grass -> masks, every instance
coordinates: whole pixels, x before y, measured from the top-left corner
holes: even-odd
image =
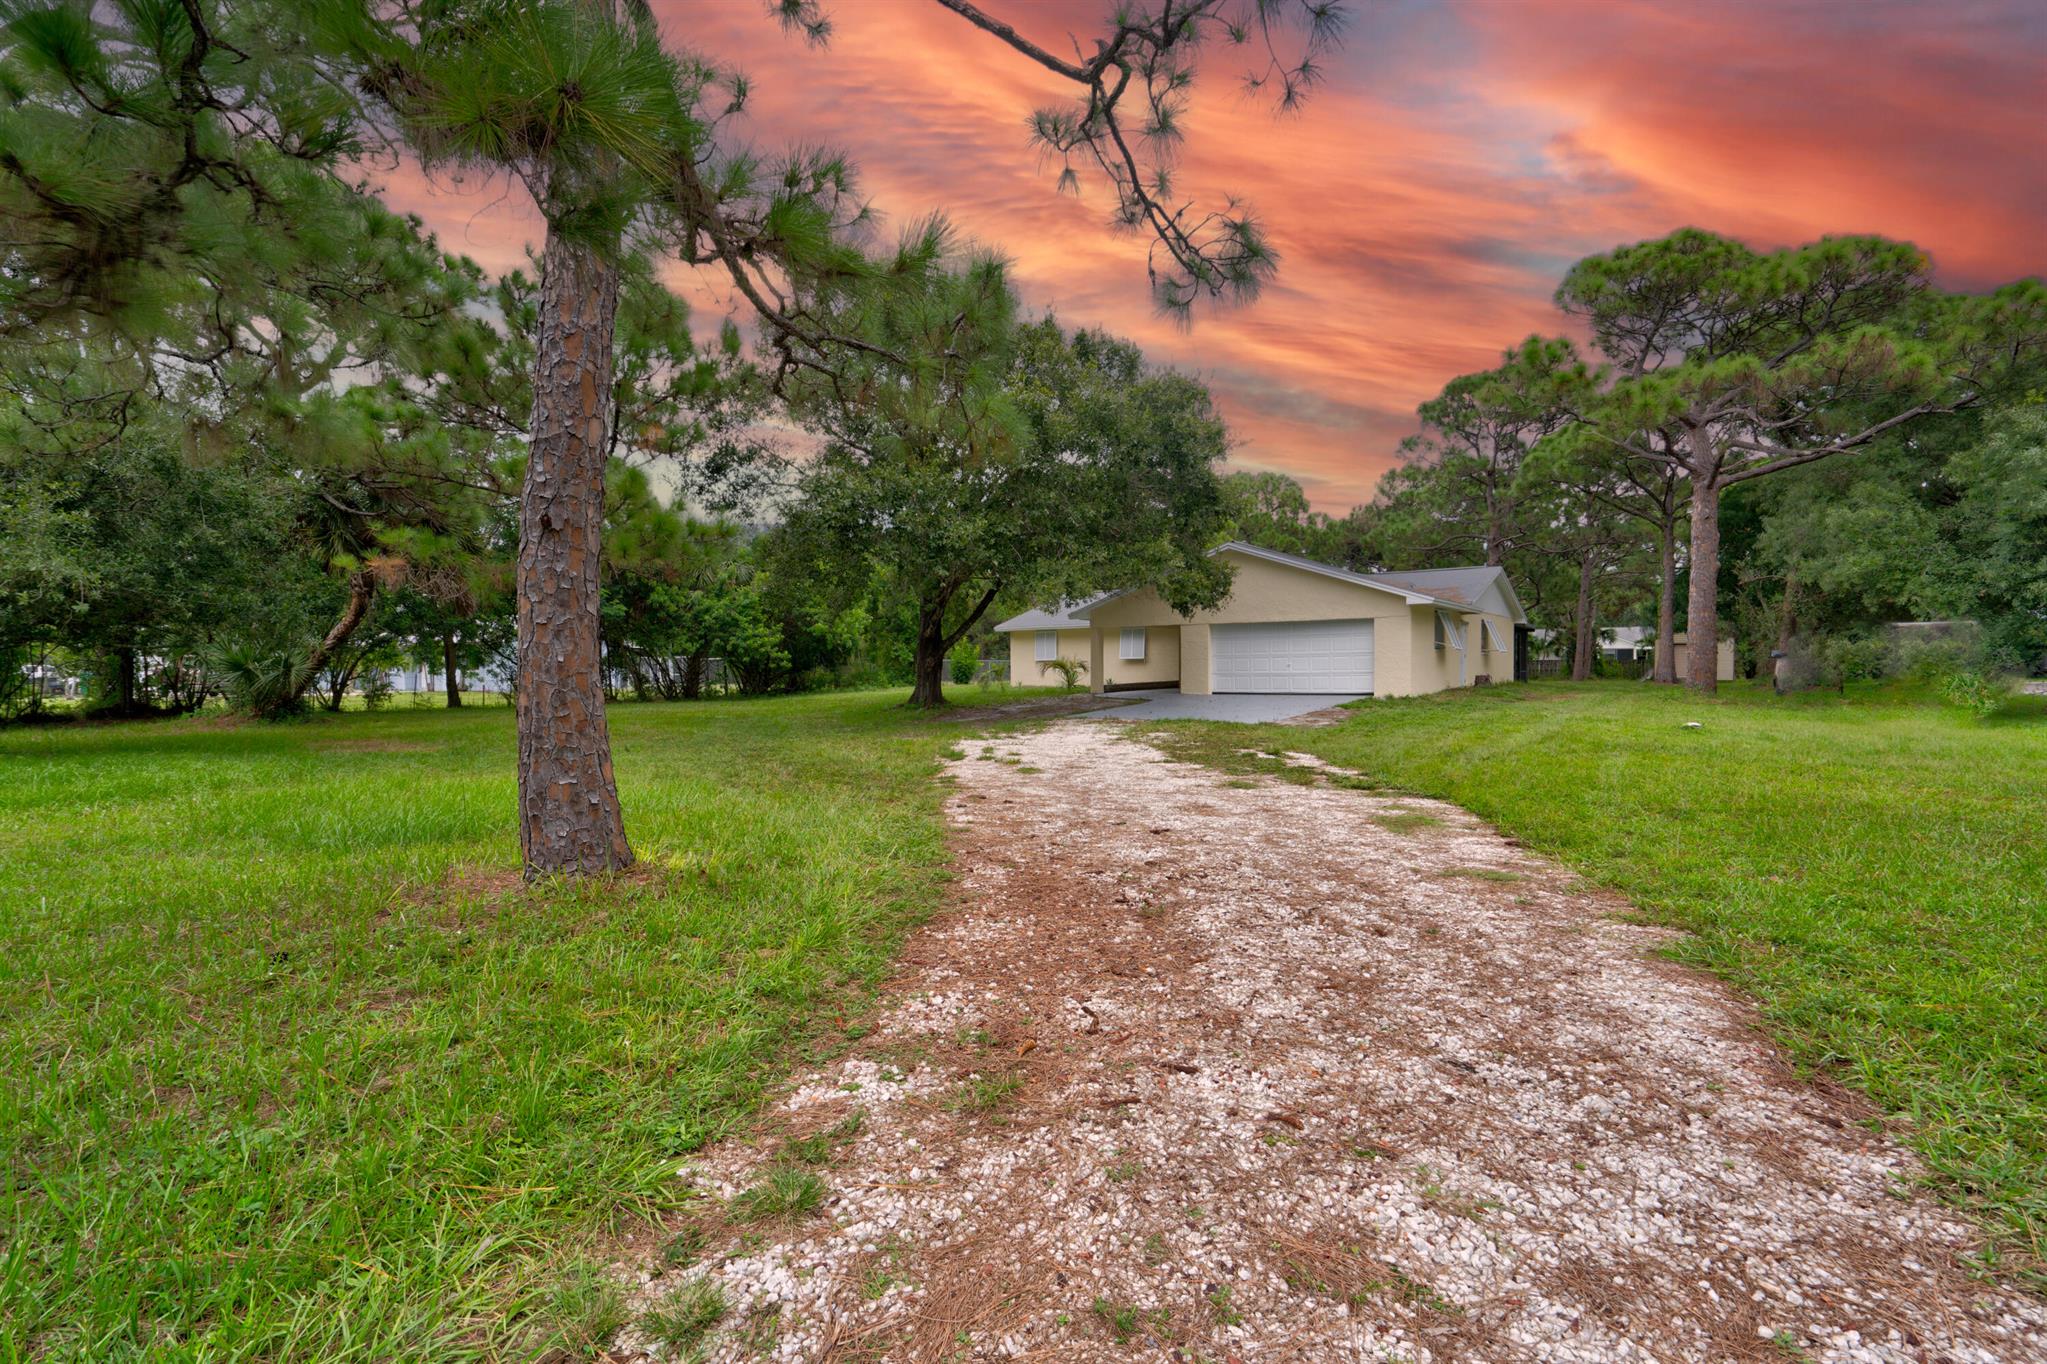
[[[857,1006],[902,933],[938,902],[945,856],[936,761],[966,730],[904,714],[898,693],[615,707],[612,725],[629,829],[647,872],[603,884],[522,889],[515,879],[513,719],[504,707],[360,712],[273,727],[190,720],[0,732],[0,1228],[0,1360],[470,1360],[592,1353],[619,1321],[618,1295],[584,1266],[606,1233],[678,1202],[678,1158],[738,1124],[798,1048],[838,1045],[830,1020]]]
[[[1455,801],[1596,882],[1622,891],[1654,918],[1692,930],[1675,954],[1722,975],[1758,999],[1769,1024],[1803,1065],[1860,1087],[1895,1118],[1953,1196],[1978,1211],[1993,1234],[1991,1261],[2038,1281],[2047,1245],[2047,698],[2019,697],[1987,721],[1894,689],[1780,698],[1741,684],[1710,700],[1637,682],[1515,686],[1358,705],[1356,717],[1334,728],[1260,731],[1194,722],[1163,727],[1168,750],[1235,772],[1272,770],[1241,748],[1295,748],[1414,793]]]
[[[815,1209],[824,1199],[828,1191],[822,1179],[812,1171],[789,1167],[773,1170],[762,1182],[743,1191],[732,1199],[730,1210],[733,1220],[743,1223],[798,1217]]]
[[[721,1287],[710,1279],[697,1278],[688,1280],[674,1290],[658,1305],[641,1316],[640,1324],[649,1336],[672,1354],[687,1358],[701,1346],[710,1333],[726,1316],[729,1309]]]
[[[952,1111],[988,1114],[996,1112],[1006,1107],[1022,1087],[1023,1077],[1015,1072],[995,1075],[975,1075],[955,1086],[946,1096],[945,1106]]]

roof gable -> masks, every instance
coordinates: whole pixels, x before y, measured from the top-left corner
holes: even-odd
[[[1526,616],[1504,568],[1496,565],[1473,566],[1393,572],[1371,575],[1378,580],[1400,584],[1474,610],[1506,616],[1516,624],[1527,624]]]
[[[1296,555],[1233,540],[1208,551],[1210,556],[1230,552],[1399,596],[1412,605],[1429,605],[1503,615],[1518,625],[1528,623],[1505,570],[1498,566],[1476,566],[1378,574],[1361,574]],[[1086,629],[1093,608],[1138,589],[1128,588],[1105,593],[1078,603],[1061,603],[1053,609],[1027,611],[993,627],[998,632],[1047,629]]]

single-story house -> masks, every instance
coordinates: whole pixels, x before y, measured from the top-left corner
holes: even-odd
[[[1011,681],[1030,684],[1051,676],[1050,663],[1063,658],[1086,663],[1090,690],[1172,687],[1193,695],[1219,692],[1412,695],[1489,680],[1526,677],[1527,620],[1504,569],[1494,566],[1362,574],[1249,544],[1233,541],[1214,550],[1235,570],[1230,594],[1220,606],[1180,616],[1150,586],[1111,592],[1084,602],[1022,613],[994,627],[1010,639]]]

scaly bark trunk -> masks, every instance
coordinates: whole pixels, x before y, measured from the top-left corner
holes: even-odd
[[[707,656],[701,653],[693,653],[685,656],[681,684],[681,698],[687,700],[695,700],[701,697],[706,668]]]
[[[548,873],[590,874],[632,865],[616,788],[604,709],[599,601],[599,555],[618,293],[617,269],[594,251],[550,233],[543,255],[530,445],[521,502],[517,586],[518,683],[516,688],[521,846],[528,879]]]
[[[335,651],[344,645],[367,614],[375,593],[376,581],[373,572],[366,567],[357,570],[348,580],[348,599],[341,616],[306,661],[302,678],[293,694],[296,701],[310,688]]]
[[[456,659],[456,647],[453,634],[443,637],[443,660],[447,699],[447,708],[459,708],[463,703],[461,698],[459,674]]]
[[[1687,685],[1704,694],[1717,692],[1717,586],[1720,540],[1719,513],[1720,488],[1705,476],[1694,478],[1691,506],[1691,533],[1687,635]]]
[[[124,648],[117,651],[117,682],[120,712],[124,714],[133,714],[137,703],[137,662],[135,650],[131,648]]]
[[[1597,635],[1594,617],[1594,557],[1588,553],[1581,556],[1575,624],[1575,634],[1571,676],[1573,681],[1587,681],[1592,675]]]
[[[1661,525],[1659,533],[1659,564],[1660,578],[1656,642],[1653,658],[1652,681],[1663,684],[1676,684],[1674,633],[1675,597],[1675,526],[1667,520]]]

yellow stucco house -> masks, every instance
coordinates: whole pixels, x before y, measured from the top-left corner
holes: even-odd
[[[1175,687],[1189,695],[1233,692],[1403,696],[1525,675],[1527,620],[1504,569],[1492,566],[1364,575],[1240,541],[1214,549],[1235,570],[1230,594],[1220,606],[1181,617],[1149,587],[1113,592],[1076,605],[1025,612],[994,627],[1009,638],[1012,681],[1032,685],[1055,677],[1048,665],[1061,657],[1083,662],[1091,691]]]

